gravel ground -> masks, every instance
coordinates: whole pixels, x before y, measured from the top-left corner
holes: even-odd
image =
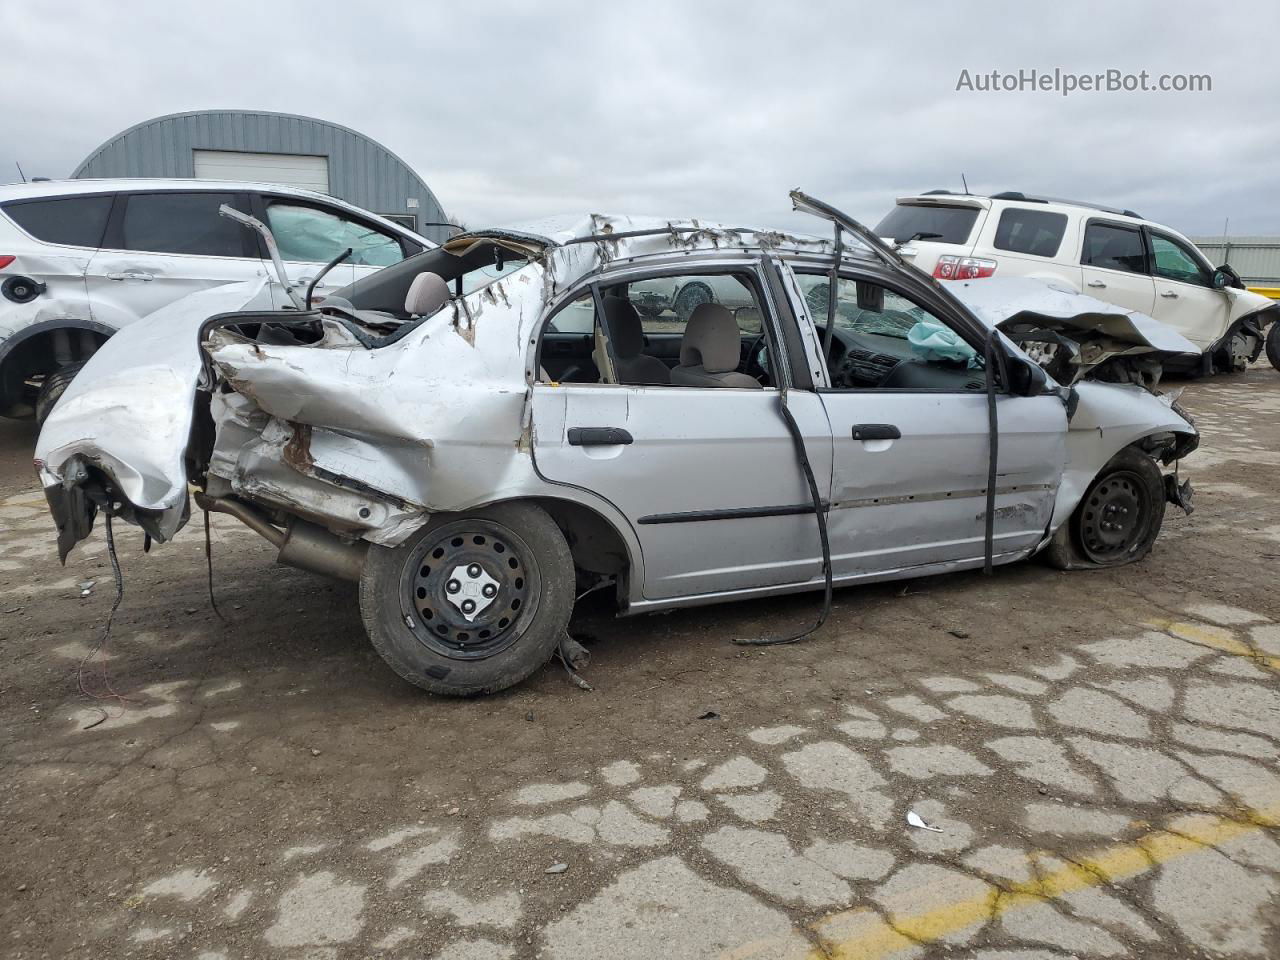
[[[99,637],[114,595],[101,530],[60,568],[30,462],[31,428],[0,424],[0,954],[8,957],[385,958],[919,957],[1046,958],[1280,955],[1280,614],[1276,590],[1280,542],[1280,374],[1260,366],[1243,375],[1190,383],[1184,399],[1205,437],[1184,468],[1199,490],[1193,517],[1171,511],[1152,557],[1120,571],[1063,574],[1037,564],[840,591],[828,626],[805,644],[759,651],[732,647],[729,638],[777,630],[813,615],[813,597],[743,603],[615,622],[601,605],[581,612],[574,631],[590,636],[589,694],[550,666],[514,691],[470,702],[430,698],[399,681],[372,652],[361,630],[353,588],[275,566],[270,548],[225,516],[214,519],[216,588],[225,626],[206,601],[200,523],[146,555],[134,527],[120,533],[126,588],[104,669],[115,698],[94,701],[78,692],[77,668]],[[99,662],[84,668],[93,691],[105,690]],[[907,825],[909,810],[938,831]]]

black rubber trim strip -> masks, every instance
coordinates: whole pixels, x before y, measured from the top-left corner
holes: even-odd
[[[639,518],[637,523],[643,525],[714,521],[814,514],[813,503],[782,505],[784,506],[732,508],[717,510],[692,511],[677,513],[649,515]],[[822,507],[824,512],[829,509],[829,504],[823,502]]]

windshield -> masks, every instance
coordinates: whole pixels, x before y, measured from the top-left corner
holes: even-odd
[[[966,244],[979,211],[974,207],[949,206],[934,204],[898,204],[877,226],[874,233],[883,238],[890,238],[897,243],[905,242],[918,234],[932,242],[951,244]]]

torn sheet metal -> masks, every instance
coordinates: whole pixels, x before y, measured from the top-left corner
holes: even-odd
[[[65,466],[74,458],[107,471],[134,508],[155,515],[155,538],[168,539],[182,526],[187,510],[187,480],[184,459],[193,420],[193,397],[202,366],[196,338],[201,325],[211,314],[242,309],[270,302],[265,278],[209,288],[176,301],[114,334],[87,362],[46,420],[36,444],[35,457],[42,485],[47,488],[62,483]]]
[[[1078,293],[1062,284],[1030,278],[996,277],[967,281],[942,281],[943,286],[983,322],[1001,331],[1060,382],[1068,385],[1090,376],[1154,386],[1160,379],[1162,359],[1198,354],[1198,347],[1171,327],[1146,315]],[[1124,361],[1124,369],[1109,369],[1117,359]]]

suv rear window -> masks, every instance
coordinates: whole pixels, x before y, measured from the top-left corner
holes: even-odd
[[[996,231],[993,243],[995,248],[1012,252],[1044,257],[1052,257],[1057,253],[1064,235],[1067,219],[1065,214],[1009,206],[1002,212]]]
[[[220,215],[218,211],[222,204],[236,205],[236,197],[229,193],[178,193],[130,194],[121,226],[121,243],[123,250],[232,257],[245,257],[245,227]]]
[[[896,242],[903,242],[918,234],[930,235],[923,238],[933,242],[952,244],[963,244],[967,242],[978,213],[977,208],[960,206],[899,204],[874,229],[878,236],[891,238]]]
[[[113,201],[113,194],[9,202],[3,206],[4,212],[29,234],[42,241],[77,246],[96,247],[100,245]]]

